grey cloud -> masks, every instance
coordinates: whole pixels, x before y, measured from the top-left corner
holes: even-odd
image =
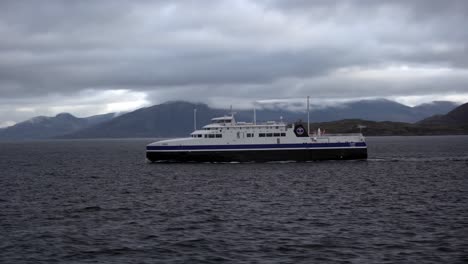
[[[466,70],[468,66],[468,31],[464,30],[464,25],[468,24],[468,1],[444,1],[428,0],[402,1],[353,1],[349,0],[333,1],[275,0],[253,1],[135,1],[126,0],[106,1],[65,1],[57,0],[35,1],[7,1],[0,1],[0,101],[11,100],[11,107],[25,105],[15,99],[28,98],[36,102],[48,94],[76,96],[76,92],[87,89],[102,90],[123,89],[146,92],[151,101],[158,102],[164,99],[193,99],[208,102],[232,98],[236,100],[267,97],[296,97],[312,92],[323,98],[329,97],[344,98],[374,96],[396,96],[451,93],[468,93]],[[397,80],[391,77],[374,80],[355,79],[336,75],[341,70],[349,68],[368,69],[381,69],[394,65],[404,65],[427,68],[447,67],[457,71],[459,75],[430,76],[420,80]]]
[[[461,0],[449,0],[445,1],[433,0],[414,0],[410,1],[402,0],[383,0],[379,1],[369,0],[318,0],[314,1],[302,0],[291,0],[287,1],[279,0],[265,0],[263,2],[266,6],[286,11],[305,12],[315,11],[328,14],[334,14],[340,11],[347,11],[356,14],[361,14],[366,13],[370,14],[380,10],[391,8],[396,8],[408,11],[410,15],[417,19],[432,19],[435,17],[444,17],[463,16],[468,13],[468,2]]]

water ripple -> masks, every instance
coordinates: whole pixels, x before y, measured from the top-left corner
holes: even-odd
[[[25,142],[0,145],[0,234],[0,263],[284,263],[463,263],[468,261],[468,187],[467,167],[468,163],[468,137],[443,137],[403,138],[369,138],[369,160],[299,163],[279,162],[266,164],[248,163],[222,164],[149,164],[142,161],[145,140],[72,141],[27,143],[28,159],[24,157]]]

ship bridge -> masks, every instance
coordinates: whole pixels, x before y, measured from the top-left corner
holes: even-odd
[[[208,129],[208,130],[212,128],[221,128],[227,126],[232,126],[236,125],[236,122],[233,116],[223,116],[225,117],[220,117],[212,118],[211,121],[212,121],[211,124],[210,124],[203,126],[203,129]]]
[[[213,125],[214,124],[235,124],[236,122],[234,116],[225,116],[224,117],[220,117],[212,118],[211,120]]]

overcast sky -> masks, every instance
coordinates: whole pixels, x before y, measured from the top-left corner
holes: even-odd
[[[387,1],[275,0],[202,0],[198,1],[102,0],[61,1],[47,0],[40,1],[2,0],[0,4],[0,127],[15,123],[37,115],[54,115],[63,111],[82,116],[117,111],[126,111],[171,100],[187,100],[195,102],[204,102],[217,107],[245,107],[257,100],[298,98],[309,95],[317,102],[325,102],[367,98],[388,98],[410,105],[437,100],[468,102],[468,0],[391,0]]]

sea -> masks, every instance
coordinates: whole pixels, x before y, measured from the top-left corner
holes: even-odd
[[[145,159],[145,146],[153,139],[64,140],[0,143],[0,263],[468,263],[468,136],[426,136],[422,137],[367,137],[369,157],[367,161],[328,161],[297,163],[252,163],[150,164]]]

